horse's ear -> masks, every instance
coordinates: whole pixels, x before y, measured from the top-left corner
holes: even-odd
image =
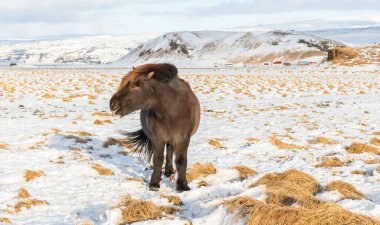
[[[135,70],[137,68],[133,66],[132,65],[132,70]]]
[[[150,72],[149,72],[147,76],[147,80],[153,77],[154,73],[156,72],[152,71]]]

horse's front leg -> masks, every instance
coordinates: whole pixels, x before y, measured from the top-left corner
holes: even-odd
[[[176,155],[175,164],[176,162],[176,167],[178,172],[177,185],[177,190],[180,191],[186,191],[190,190],[189,186],[188,185],[186,177],[187,159],[187,153],[190,140],[190,138],[187,139],[182,141],[174,146],[174,151]]]
[[[170,177],[174,172],[173,165],[173,154],[174,148],[172,144],[167,144],[166,156],[165,171],[164,173],[166,177]]]
[[[164,158],[164,148],[165,144],[164,143],[154,144],[153,163],[153,173],[151,177],[150,185],[149,186],[150,190],[157,191],[159,190],[160,186],[161,177],[162,169]]]

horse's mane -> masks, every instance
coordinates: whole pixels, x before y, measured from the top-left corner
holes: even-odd
[[[118,91],[122,90],[125,86],[132,83],[133,84],[134,82],[139,76],[146,75],[151,72],[155,72],[152,78],[165,83],[169,82],[178,76],[178,72],[177,68],[173,65],[168,63],[161,63],[159,64],[144,64],[132,69],[127,75],[125,75],[118,89]]]

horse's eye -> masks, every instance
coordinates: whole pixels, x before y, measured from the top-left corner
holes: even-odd
[[[140,87],[141,85],[142,84],[138,81],[132,84],[132,88]]]

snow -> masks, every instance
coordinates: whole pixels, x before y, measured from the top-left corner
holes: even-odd
[[[134,113],[124,118],[98,115],[94,112],[109,112],[108,102],[127,69],[0,69],[0,127],[0,142],[8,145],[7,149],[0,149],[0,217],[7,217],[15,224],[73,224],[88,220],[95,224],[115,224],[120,216],[120,209],[112,207],[128,193],[132,198],[152,201],[159,205],[172,205],[159,194],[179,195],[184,204],[174,218],[164,218],[160,220],[138,222],[135,224],[187,224],[190,220],[194,224],[244,224],[244,217],[237,221],[235,215],[227,213],[221,202],[237,196],[248,196],[263,201],[266,197],[264,185],[249,189],[249,185],[269,172],[281,172],[293,168],[301,170],[315,177],[322,186],[333,180],[342,180],[353,185],[368,198],[360,200],[339,200],[340,194],[336,191],[319,193],[317,197],[322,200],[336,202],[351,211],[368,215],[380,220],[380,174],[375,171],[379,164],[368,164],[362,161],[371,159],[378,160],[380,156],[372,154],[348,154],[343,148],[354,142],[368,143],[375,131],[380,131],[380,81],[378,67],[338,67],[326,65],[317,67],[283,68],[269,67],[212,70],[202,69],[180,69],[180,76],[189,82],[200,100],[202,108],[202,117],[199,130],[191,141],[188,157],[189,164],[212,162],[218,173],[190,182],[191,191],[179,193],[175,191],[175,182],[163,176],[159,192],[150,192],[147,188],[152,170],[137,154],[120,154],[123,150],[121,146],[102,147],[108,137],[120,138],[119,130],[133,131],[139,128],[139,113]],[[48,204],[37,205],[13,214],[7,212],[20,200],[17,195],[20,188],[25,188],[34,199],[47,200]],[[353,160],[347,166],[324,168],[315,167],[322,158],[332,154],[343,160]],[[286,142],[309,148],[297,150],[279,149],[270,143],[269,138],[274,135]],[[231,167],[244,164],[258,173],[240,182],[238,172]],[[318,136],[327,137],[339,142],[335,145],[311,144],[307,141]],[[27,182],[22,175],[27,170],[43,170],[46,175]],[[91,167],[95,162],[115,172],[113,176],[101,176]],[[74,131],[85,131],[94,135],[81,137],[88,143],[79,143],[66,136],[70,134],[78,136]],[[218,149],[206,143],[210,138],[218,138],[225,148]],[[93,124],[96,119],[112,121],[103,125]],[[354,170],[365,170],[367,174],[350,174]],[[203,188],[197,185],[201,179],[209,184]],[[246,138],[258,138],[256,142],[248,142]],[[53,97],[43,97],[47,92]],[[142,181],[130,180],[139,177]],[[89,95],[97,97],[92,100]],[[64,163],[56,163],[61,159]]]
[[[8,65],[12,62],[19,64],[27,64],[31,65],[36,64],[55,64],[66,63],[103,64],[112,62],[118,59],[145,41],[154,37],[158,36],[158,34],[141,34],[139,35],[109,36],[105,35],[101,36],[88,36],[72,38],[33,40],[6,40],[0,41],[0,65]]]

